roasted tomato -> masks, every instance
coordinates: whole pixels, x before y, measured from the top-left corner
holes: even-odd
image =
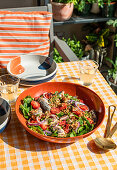
[[[42,123],[41,122],[40,127],[44,130],[46,130],[48,126],[46,124]]]
[[[66,103],[62,103],[62,106],[58,109],[63,110],[67,108],[67,104]]]
[[[30,119],[30,123],[38,123],[37,120],[34,120]]]
[[[44,98],[45,98],[49,99],[52,95],[52,93],[45,93],[43,94]]]
[[[66,121],[64,120],[59,123],[61,125],[59,126],[63,126],[62,127],[66,125]]]
[[[79,116],[83,113],[82,112],[78,107],[73,107],[72,110],[73,113]]]
[[[38,100],[40,96],[36,97],[35,96],[34,100]]]
[[[89,110],[88,106],[84,105],[79,105],[79,108],[83,111],[88,111]]]
[[[69,124],[66,124],[64,131],[67,133],[69,133]]]
[[[84,102],[81,98],[80,101],[81,103],[85,103]]]
[[[38,109],[40,106],[40,104],[36,101],[33,100],[32,99],[31,104],[33,108],[34,109]]]
[[[91,125],[92,123],[93,125],[93,120],[91,118],[87,118],[87,119]]]
[[[55,114],[60,112],[60,109],[55,107],[52,107],[50,111],[52,113],[50,114]]]

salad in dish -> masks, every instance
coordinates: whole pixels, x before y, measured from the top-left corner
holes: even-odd
[[[44,93],[40,96],[35,98],[30,97],[32,96],[27,96],[23,99],[21,105],[20,103],[20,108],[21,112],[26,120],[26,125],[32,130],[38,133],[48,136],[62,138],[79,136],[87,133],[94,129],[94,125],[95,126],[97,121],[97,117],[95,112],[94,110],[90,110],[88,106],[84,103],[85,102],[77,97],[79,96],[72,96],[68,94],[67,94],[63,91],[59,92],[57,91],[53,93],[48,92]]]

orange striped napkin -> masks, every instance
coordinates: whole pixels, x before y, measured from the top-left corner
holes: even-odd
[[[49,52],[49,48],[50,44],[49,38],[50,22],[51,24],[52,13],[48,12],[39,12],[35,11],[31,12],[18,12],[4,11],[0,11],[0,68],[5,68],[9,61],[13,58],[20,55],[29,54],[37,54],[47,56]]]

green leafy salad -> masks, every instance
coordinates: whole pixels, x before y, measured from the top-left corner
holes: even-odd
[[[44,92],[41,96],[34,98],[30,97],[32,96],[26,96],[22,101],[22,105],[21,103],[20,108],[21,112],[26,120],[27,127],[34,131],[41,134],[48,136],[63,138],[68,137],[73,137],[82,135],[87,133],[94,129],[94,127],[97,121],[97,117],[95,112],[94,110],[90,110],[88,106],[84,103],[85,102],[77,97],[79,96],[72,96],[68,94],[67,95],[64,91],[58,92],[57,91],[53,93],[49,92]]]

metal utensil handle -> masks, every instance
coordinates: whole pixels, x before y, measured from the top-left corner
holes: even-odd
[[[117,129],[117,121],[111,130],[110,133],[108,137],[111,138],[113,134],[114,134]]]
[[[114,105],[110,105],[108,109],[108,118],[105,131],[104,136],[104,138],[107,138],[109,136],[110,132],[111,124],[113,118],[114,112],[115,114],[116,107]],[[114,109],[111,115],[111,116],[110,118],[111,107],[115,108]]]

